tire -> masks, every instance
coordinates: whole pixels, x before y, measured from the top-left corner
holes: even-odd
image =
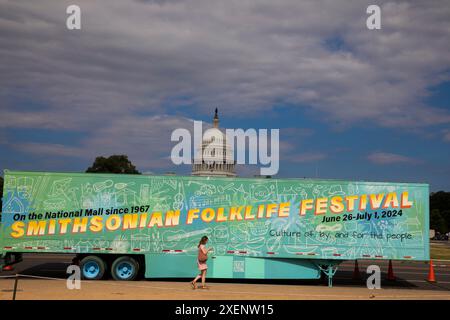
[[[139,273],[139,263],[133,258],[129,256],[121,256],[116,259],[113,263],[111,269],[111,274],[114,279],[120,281],[134,281]]]
[[[103,259],[97,256],[87,256],[81,260],[80,264],[81,274],[83,279],[88,280],[98,280],[102,279],[106,271],[106,264]]]

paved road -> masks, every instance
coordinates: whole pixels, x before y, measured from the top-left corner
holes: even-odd
[[[359,261],[361,280],[352,280],[354,266],[353,262],[346,262],[340,265],[339,269],[335,276],[334,289],[325,288],[326,280],[249,280],[212,279],[209,283],[212,289],[205,293],[197,293],[193,295],[187,284],[187,279],[161,279],[143,280],[134,282],[120,283],[111,280],[105,281],[87,281],[85,287],[92,287],[91,293],[84,290],[82,294],[71,292],[66,298],[81,299],[87,298],[86,294],[92,294],[91,298],[119,299],[191,299],[195,298],[200,299],[263,299],[268,298],[301,299],[318,298],[322,297],[328,299],[366,299],[374,297],[388,298],[403,298],[450,299],[450,262],[434,261],[437,283],[430,283],[426,281],[428,273],[429,265],[422,262],[394,262],[394,271],[397,281],[385,281],[388,261]],[[1,272],[0,276],[19,274],[56,278],[62,280],[66,279],[65,271],[72,259],[71,255],[29,255],[24,255],[24,261],[16,265],[14,271]],[[65,288],[65,281],[38,279],[20,279],[18,298],[30,299],[41,298],[58,299],[68,294]],[[365,285],[365,280],[368,275],[364,272],[369,264],[378,264],[382,271],[382,290],[368,290]],[[7,299],[13,286],[13,280],[5,279],[0,279],[0,299]],[[102,290],[97,289],[102,286]]]
[[[358,261],[360,272],[364,282],[368,275],[366,274],[367,266],[374,264],[379,265],[383,274],[382,286],[389,288],[403,287],[408,288],[416,288],[420,290],[441,290],[450,292],[450,261],[434,261],[433,263],[437,283],[431,283],[427,281],[429,270],[429,264],[422,262],[405,262],[393,261],[393,268],[396,281],[391,281],[383,280],[387,278],[388,265],[388,261]],[[334,283],[337,285],[351,285],[359,282],[352,280],[354,268],[354,262],[346,262],[341,264],[337,273]]]

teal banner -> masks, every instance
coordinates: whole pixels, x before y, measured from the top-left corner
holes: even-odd
[[[106,253],[196,254],[198,242],[202,235],[207,235],[216,255],[243,255],[255,257],[267,257],[346,260],[367,258],[429,260],[429,193],[427,184],[356,182],[332,180],[223,178],[175,176],[129,175],[24,172],[5,171],[5,178],[1,224],[1,251],[87,252],[100,251]]]

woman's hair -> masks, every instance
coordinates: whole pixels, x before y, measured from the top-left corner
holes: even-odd
[[[200,240],[199,245],[198,243],[198,247],[200,247],[200,245],[205,244],[208,239],[208,238],[207,236],[203,236]]]

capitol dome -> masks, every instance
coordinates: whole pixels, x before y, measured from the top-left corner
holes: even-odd
[[[216,107],[213,124],[213,128],[208,129],[204,132],[201,145],[197,150],[195,159],[199,159],[198,163],[194,161],[192,169],[192,175],[197,176],[230,176],[228,177],[236,176],[235,171],[235,163],[232,149],[227,142],[226,136],[219,128],[218,111]]]

